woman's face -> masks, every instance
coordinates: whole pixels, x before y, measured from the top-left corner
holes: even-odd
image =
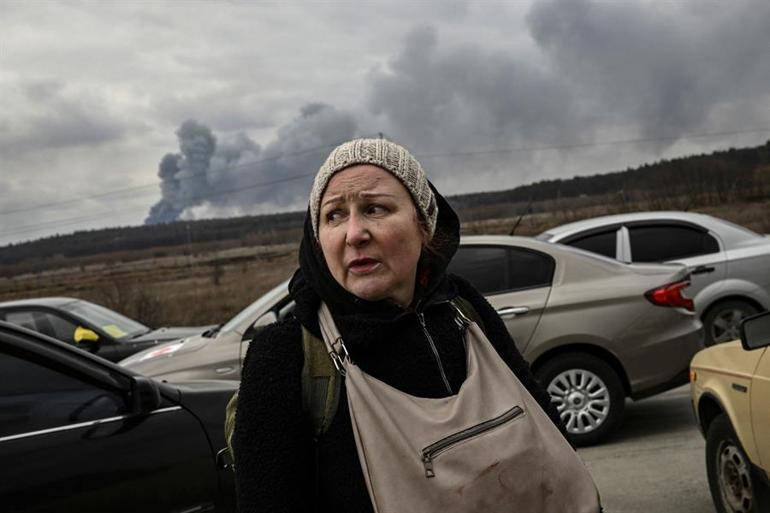
[[[338,172],[331,178],[321,199],[319,218],[319,240],[326,263],[336,281],[348,291],[360,298],[372,301],[389,300],[404,307],[409,306],[413,298],[417,265],[425,238],[424,232],[420,226],[416,209],[409,193],[399,180],[383,169],[372,165],[356,165]]]

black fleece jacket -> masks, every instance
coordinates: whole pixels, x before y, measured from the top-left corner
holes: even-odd
[[[546,393],[534,379],[527,364],[516,348],[503,322],[489,303],[464,279],[444,274],[446,264],[455,252],[459,238],[459,221],[447,203],[439,195],[439,223],[436,250],[426,255],[420,265],[415,303],[408,310],[383,302],[372,303],[356,298],[337,285],[328,271],[307,222],[300,252],[300,267],[289,288],[296,303],[294,317],[266,327],[252,342],[244,363],[234,438],[239,509],[242,513],[331,511],[338,512],[372,512],[372,507],[359,461],[343,382],[338,410],[328,430],[316,443],[313,439],[312,428],[302,409],[301,374],[303,359],[301,324],[320,338],[316,312],[322,298],[328,304],[353,361],[365,372],[411,395],[435,398],[456,394],[466,377],[466,358],[462,336],[454,321],[454,312],[448,301],[458,294],[470,302],[480,317],[485,333],[501,357],[558,426],[563,427]],[[425,334],[426,329],[434,343],[436,353]],[[449,384],[449,391],[442,376],[442,370]]]

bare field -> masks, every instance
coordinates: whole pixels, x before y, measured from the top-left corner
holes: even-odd
[[[73,261],[57,261],[57,267],[49,270],[0,278],[0,300],[53,296],[70,296],[94,301],[124,313],[152,326],[213,324],[223,322],[277,284],[291,276],[297,265],[297,244],[277,244],[242,247],[227,247],[195,246],[193,255],[155,256],[164,254],[162,250],[144,249],[141,255],[122,261],[114,255],[106,255],[101,262],[95,257]],[[516,216],[463,223],[463,234],[507,234],[518,221],[517,235],[534,235],[557,225],[593,216],[657,208],[684,209],[674,201],[666,205],[634,204],[582,204],[566,205],[562,202],[552,209],[527,215],[520,219]],[[770,199],[759,202],[733,203],[696,209],[702,212],[733,221],[760,233],[770,233]]]
[[[64,268],[0,279],[0,300],[50,296],[69,296],[90,300],[112,308],[152,326],[213,324],[223,322],[275,285],[290,276],[296,267],[296,244],[275,245],[224,250],[186,256],[175,256],[137,260],[126,262],[109,262]]]

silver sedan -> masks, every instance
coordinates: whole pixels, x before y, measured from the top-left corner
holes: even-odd
[[[577,247],[626,262],[669,262],[685,264],[689,269],[693,278],[690,293],[694,295],[696,310],[704,325],[706,346],[739,338],[739,326],[742,319],[760,311],[770,309],[770,238],[724,220],[703,214],[673,211],[669,212],[644,212],[598,217],[558,226],[538,235],[538,239]]]

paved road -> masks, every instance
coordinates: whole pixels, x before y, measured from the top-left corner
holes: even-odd
[[[637,402],[628,402],[624,424],[618,433],[606,444],[579,450],[580,454],[590,469],[598,486],[606,513],[715,513],[708,488],[705,467],[704,440],[696,427],[690,403],[688,385],[663,394]]]

